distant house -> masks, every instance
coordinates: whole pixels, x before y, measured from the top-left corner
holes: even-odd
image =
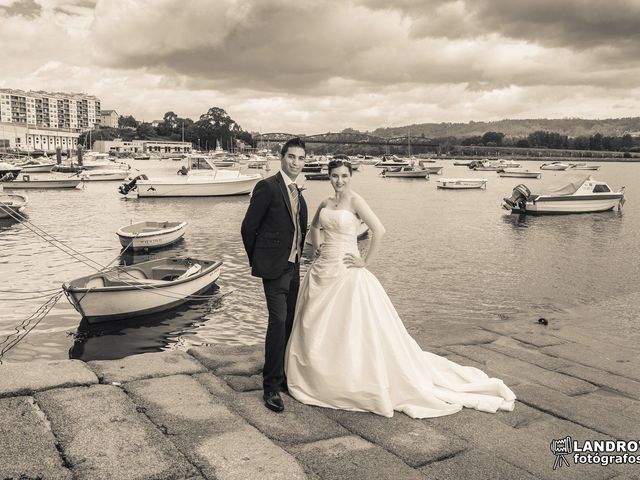
[[[101,125],[104,127],[118,128],[118,123],[120,116],[115,110],[101,110],[100,114],[101,120]]]
[[[151,126],[155,128],[159,126],[162,122],[163,124],[163,120],[154,120],[151,122]]]

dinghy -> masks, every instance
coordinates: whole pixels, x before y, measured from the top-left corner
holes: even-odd
[[[79,313],[91,323],[124,319],[164,311],[194,299],[192,296],[197,295],[205,291],[219,278],[222,262],[187,258],[165,258],[140,263],[130,266],[118,266],[64,283],[62,287],[69,301]]]
[[[168,222],[144,221],[119,228],[116,232],[122,246],[134,250],[141,250],[159,248],[169,245],[178,241],[184,235],[187,222]]]

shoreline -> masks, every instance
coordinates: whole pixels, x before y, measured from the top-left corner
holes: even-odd
[[[0,478],[164,478],[525,478],[635,478],[639,465],[602,465],[574,464],[556,473],[549,442],[569,436],[581,442],[597,439],[639,439],[637,420],[640,409],[640,364],[634,339],[610,337],[558,316],[545,327],[530,321],[507,321],[481,326],[453,324],[446,329],[412,332],[422,348],[464,365],[475,366],[504,381],[519,397],[514,411],[489,414],[467,409],[450,416],[417,421],[397,412],[393,418],[307,406],[285,395],[285,413],[276,414],[263,407],[261,396],[262,347],[217,345],[137,355],[118,360],[82,362],[75,360],[0,364]],[[619,312],[639,301],[635,294],[603,303],[593,316],[616,307]]]

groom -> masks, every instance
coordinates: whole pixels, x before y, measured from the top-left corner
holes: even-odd
[[[241,234],[253,275],[262,279],[269,315],[265,343],[265,361],[263,371],[263,397],[266,407],[279,413],[285,409],[280,393],[287,390],[284,368],[285,350],[292,328],[299,285],[300,259],[307,230],[307,206],[295,181],[305,162],[306,148],[302,138],[292,138],[285,143],[281,150],[281,168],[279,173],[257,182],[241,227]]]

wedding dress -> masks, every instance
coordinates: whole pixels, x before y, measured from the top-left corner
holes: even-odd
[[[443,357],[424,351],[408,333],[385,291],[374,275],[364,268],[348,268],[343,262],[344,254],[349,253],[359,256],[357,245],[357,228],[360,222],[353,212],[323,208],[318,216],[325,236],[320,255],[314,261],[300,286],[293,327],[285,357],[285,368],[289,393],[302,403],[352,411],[367,411],[388,417],[396,410],[415,418],[437,417],[452,414],[466,407],[494,413],[498,410],[513,411],[515,395],[500,379],[490,378],[478,368],[459,365]]]

